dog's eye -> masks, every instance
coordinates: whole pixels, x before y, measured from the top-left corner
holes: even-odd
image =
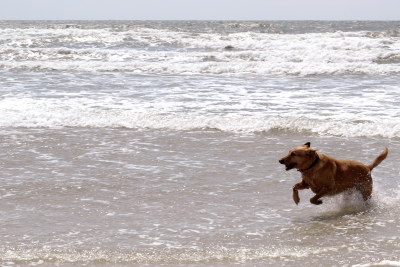
[[[291,156],[296,156],[296,154],[297,153],[293,152],[292,151]]]

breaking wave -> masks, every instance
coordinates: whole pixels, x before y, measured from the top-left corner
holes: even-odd
[[[232,115],[206,115],[184,114],[166,114],[150,112],[141,112],[129,110],[113,110],[69,108],[61,107],[47,107],[42,109],[19,111],[2,110],[3,116],[0,117],[0,127],[33,128],[85,127],[100,128],[125,128],[139,130],[147,130],[145,129],[186,131],[199,130],[213,130],[236,133],[274,133],[278,132],[291,133],[308,133],[320,135],[352,137],[378,137],[393,138],[400,137],[400,123],[391,120],[381,121],[360,121],[325,119],[313,119],[304,117],[278,116],[249,116],[236,114]]]
[[[240,26],[241,31],[231,32],[190,32],[172,28],[142,27],[138,26],[120,30],[109,28],[78,28],[74,27],[58,28],[0,28],[0,69],[96,72],[124,72],[162,74],[209,74],[218,75],[222,74],[235,75],[297,75],[301,76],[327,74],[400,74],[399,58],[400,38],[397,31],[373,32],[366,31],[348,32],[326,32],[289,34],[271,31],[263,32],[249,30]]]

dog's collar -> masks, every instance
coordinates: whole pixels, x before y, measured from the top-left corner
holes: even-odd
[[[302,172],[309,170],[315,166],[318,162],[320,159],[318,155],[319,154],[316,154],[316,158],[313,162],[308,168],[304,169],[300,169],[297,171]]]

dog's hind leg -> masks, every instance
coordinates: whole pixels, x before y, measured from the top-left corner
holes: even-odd
[[[366,183],[356,186],[356,189],[360,192],[362,196],[364,201],[366,201],[370,199],[371,197],[373,188],[372,179]]]

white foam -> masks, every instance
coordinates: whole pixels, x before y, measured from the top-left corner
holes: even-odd
[[[6,29],[0,30],[0,69],[52,70],[69,71],[110,71],[167,74],[213,74],[296,75],[339,74],[359,73],[364,74],[393,74],[400,73],[399,56],[400,38],[384,35],[372,38],[365,32],[308,33],[304,34],[274,34],[246,32],[228,34],[210,33],[192,33],[159,29],[139,28],[127,31],[117,32],[106,29]],[[236,49],[227,51],[222,48],[229,44]]]
[[[87,98],[65,99],[6,98],[0,101],[0,127],[45,127],[49,128],[60,127],[108,127],[115,128],[122,127],[136,129],[198,130],[203,129],[213,129],[228,132],[235,132],[250,133],[280,131],[297,133],[304,132],[326,135],[352,137],[365,136],[369,137],[376,136],[390,138],[400,137],[400,121],[376,118],[368,121],[355,122],[350,119],[335,119],[304,117],[297,117],[289,114],[285,116],[280,115],[255,113],[250,115],[242,110],[242,104],[235,113],[224,112],[220,113],[208,112],[177,112],[169,111],[181,108],[179,103],[161,103],[157,108],[151,107],[152,103],[141,103],[133,104],[126,101],[113,100],[108,98],[100,100]]]
[[[400,266],[400,259],[399,261],[387,260],[383,260],[383,261],[372,263],[360,264],[356,264],[352,266],[355,267],[372,267],[379,266],[392,267],[396,267]]]

